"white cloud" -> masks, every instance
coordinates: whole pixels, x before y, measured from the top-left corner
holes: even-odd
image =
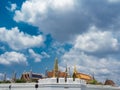
[[[34,36],[29,35],[19,31],[20,30],[16,27],[14,28],[10,29],[12,30],[8,30],[5,28],[0,28],[0,41],[3,42],[7,43],[11,48],[15,50],[19,50],[28,48],[33,47],[38,47],[42,45],[44,40],[43,36],[42,35]]]
[[[64,54],[66,50],[64,48],[64,44],[56,41],[57,42],[52,43],[50,50],[50,52],[51,50],[54,55],[54,52],[57,56],[62,55]]]
[[[11,4],[11,11],[14,11],[17,7],[17,5],[15,4]]]
[[[72,35],[74,31],[79,31],[75,29],[71,31],[73,32],[71,33],[70,33],[70,29],[73,23],[74,23],[74,19],[76,20],[76,17],[72,16],[74,12],[74,5],[76,4],[76,0],[31,0],[24,2],[22,5],[22,6],[21,10],[16,10],[15,13],[14,20],[18,22],[22,21],[33,25],[38,27],[46,34],[50,34],[48,33],[53,34],[51,35],[57,39],[59,38],[61,41],[63,38],[68,40],[69,35],[66,35],[66,38],[65,38],[64,37],[63,33],[63,32],[67,32],[65,33],[64,34],[69,34],[67,33],[69,32],[71,37],[71,35]],[[78,14],[76,11],[74,15],[77,15]],[[67,19],[66,21],[61,21],[64,20]],[[66,25],[70,23],[71,23],[70,25]],[[66,30],[65,29],[65,27],[67,27]],[[78,22],[75,22],[75,24],[76,23]],[[63,37],[60,36],[62,35]],[[82,18],[81,16],[80,18]],[[62,29],[63,27],[64,29]]]
[[[49,9],[55,10],[56,11],[60,10],[65,11],[63,10],[70,9],[72,6],[73,8],[74,2],[73,0],[30,0],[25,2],[24,2],[20,11],[18,10],[16,10],[16,11],[14,19],[16,21],[24,21],[29,23],[33,23],[33,25],[36,21],[38,19],[42,20],[42,18],[44,18],[49,11]],[[67,5],[67,9],[66,7]]]
[[[41,55],[36,53],[31,49],[29,49],[30,56],[36,61],[34,62],[40,62],[42,58],[42,56]]]
[[[35,26],[39,27],[42,32],[46,34],[50,34],[56,39],[62,41],[73,39],[75,35],[80,34],[88,30],[88,29],[92,24],[98,26],[96,27],[102,28],[102,32],[104,30],[109,30],[109,29],[112,25],[114,29],[111,30],[113,30],[117,28],[116,26],[118,25],[118,27],[120,26],[118,22],[120,21],[117,19],[120,15],[119,9],[119,5],[110,5],[112,4],[104,0],[97,1],[91,0],[26,0],[22,5],[21,9],[15,11],[14,20],[18,22],[22,21]],[[117,0],[110,0],[113,1],[119,1]],[[117,14],[113,14],[116,13],[117,11]],[[98,6],[101,5],[103,6]],[[102,7],[103,9],[100,8]]]
[[[50,56],[45,52],[41,52],[41,54],[36,53],[31,49],[30,48],[28,52],[30,53],[30,57],[34,59],[36,61],[34,62],[39,62],[44,58],[49,58]]]
[[[68,66],[69,68],[70,66],[70,68],[73,72],[74,65],[76,65],[78,71],[84,73],[92,75],[94,73],[95,73],[95,77],[99,80],[105,80],[107,78],[111,79],[110,77],[115,76],[112,79],[114,79],[116,82],[116,77],[118,77],[120,73],[115,71],[115,70],[119,70],[120,69],[119,65],[120,67],[120,63],[119,60],[116,59],[112,57],[104,57],[100,58],[92,55],[89,55],[83,52],[73,49],[69,50],[71,51],[65,53],[62,57],[62,59],[60,65],[61,67],[65,67],[66,63]]]
[[[10,7],[6,7],[6,9],[12,12],[16,10],[17,6],[16,3],[11,4],[10,2]]]
[[[41,52],[42,57],[45,58],[50,58],[50,54],[49,56],[46,52]]]
[[[100,1],[100,3],[104,5],[103,8],[105,9],[99,9],[97,0],[96,2],[86,0],[82,1],[84,0],[30,0],[23,3],[21,10],[16,10],[14,18],[14,20],[18,22],[22,21],[33,25],[39,27],[41,31],[48,34],[48,33],[52,34],[52,36],[59,40],[67,40],[74,37],[74,35],[78,34],[87,30],[91,24],[94,24],[101,27],[107,28],[112,25],[114,25],[113,22],[115,23],[116,21],[114,20],[118,17],[109,12],[109,8],[107,7],[111,7],[112,8],[112,6],[109,6],[109,4],[103,0]],[[104,14],[104,16],[100,16],[102,12]],[[104,19],[105,17],[109,19],[110,21]],[[89,5],[87,5],[90,1],[91,4]],[[118,8],[118,7],[114,7],[113,9],[117,10],[114,8]],[[96,10],[97,7],[98,9],[99,10]],[[91,5],[93,6],[90,5],[93,4],[95,5]],[[99,13],[97,12],[98,11],[99,11]],[[115,10],[111,10],[113,11]],[[108,15],[107,13],[108,11]],[[109,18],[108,16],[109,14]],[[104,18],[101,18],[102,17]],[[113,18],[115,19],[112,19]]]
[[[74,1],[72,0],[51,0],[50,4],[51,3],[52,4],[51,7],[56,10],[67,10],[65,9],[67,5],[67,9],[72,9],[74,5]]]
[[[91,74],[95,73],[95,77],[100,80],[106,80],[104,79],[108,78],[110,79],[113,75],[115,78],[111,78],[114,79],[116,82],[116,76],[117,78],[118,77],[120,73],[116,70],[118,70],[120,69],[120,65],[119,56],[118,59],[116,55],[109,54],[111,50],[112,51],[119,51],[119,44],[118,40],[114,36],[112,33],[113,32],[105,31],[96,31],[96,30],[95,26],[93,31],[93,26],[91,31],[90,29],[89,32],[87,32],[81,35],[78,35],[73,43],[73,47],[61,57],[61,61],[60,65],[61,67],[65,67],[66,64],[73,70],[75,64],[79,72],[88,73],[86,74]],[[104,54],[104,56],[102,56],[99,54]],[[107,52],[108,53],[105,53],[103,52]],[[98,53],[101,52],[102,52],[102,53]],[[98,55],[96,55],[97,53]],[[94,52],[96,53],[93,53]]]
[[[49,9],[53,9],[53,10],[57,11],[58,9],[63,11],[67,9],[65,9],[66,5],[68,9],[69,6],[69,8],[73,6],[73,0],[31,0],[24,2],[22,6],[21,11],[17,10],[16,11],[14,19],[16,21],[23,21],[34,24],[38,21],[35,21],[40,19],[42,22],[42,18],[43,20],[46,16],[46,15],[49,11]]]
[[[82,34],[83,35],[78,35],[77,38],[74,43],[75,43],[74,47],[75,49],[79,49],[87,52],[93,52],[97,51],[97,52],[101,51],[102,52],[109,51],[113,50],[111,51],[118,51],[119,49],[119,43],[117,39],[118,38],[115,38],[113,34],[112,33],[112,32],[107,31],[103,31],[103,32],[99,30],[95,27],[91,27],[88,33]]]
[[[27,65],[27,60],[24,54],[16,52],[12,51],[14,52],[5,52],[5,53],[0,55],[0,64],[6,65],[10,65],[15,63],[20,64],[22,63],[23,64]]]

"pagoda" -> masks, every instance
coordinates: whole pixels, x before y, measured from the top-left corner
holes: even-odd
[[[52,71],[48,71],[47,74],[48,79],[49,78],[54,77],[63,77],[61,78],[67,77],[67,72],[66,71],[64,72],[60,71],[59,68],[58,63],[58,59],[56,58],[54,63],[54,67]]]

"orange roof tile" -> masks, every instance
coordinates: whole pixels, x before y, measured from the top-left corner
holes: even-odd
[[[61,71],[57,72],[58,73],[58,77],[66,77],[67,76],[66,72],[59,72]],[[53,77],[54,72],[53,71],[49,71],[48,73],[47,71],[47,76],[49,77]]]

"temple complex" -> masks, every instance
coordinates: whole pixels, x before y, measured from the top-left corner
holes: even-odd
[[[66,70],[63,72],[59,70],[58,63],[58,59],[55,59],[54,67],[52,71],[48,71],[47,74],[48,79],[49,78],[54,77],[60,77],[65,78],[66,77],[70,77],[70,74],[69,74],[66,66]],[[83,73],[79,73],[76,68],[77,67],[74,67],[74,71],[72,77],[86,80],[87,82],[91,80],[93,80],[93,78],[89,75]]]
[[[32,71],[28,72],[24,72],[21,76],[21,80],[28,81],[28,82],[31,81],[36,81],[43,78],[49,78],[55,77],[60,78],[70,78],[71,77],[75,79],[76,78],[82,79],[87,81],[88,82],[94,79],[89,75],[82,73],[78,72],[75,66],[74,65],[74,70],[72,75],[71,76],[69,72],[71,71],[67,69],[67,66],[64,72],[59,70],[58,61],[58,60],[56,57],[54,64],[53,70],[52,71],[48,71],[46,72],[46,76],[44,77],[40,74],[34,73]]]

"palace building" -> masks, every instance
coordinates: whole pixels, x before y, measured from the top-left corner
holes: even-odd
[[[30,72],[26,72],[21,75],[21,80],[23,80],[29,82],[34,81],[38,81],[38,80],[43,78],[44,77],[40,74],[34,73],[31,71]]]

